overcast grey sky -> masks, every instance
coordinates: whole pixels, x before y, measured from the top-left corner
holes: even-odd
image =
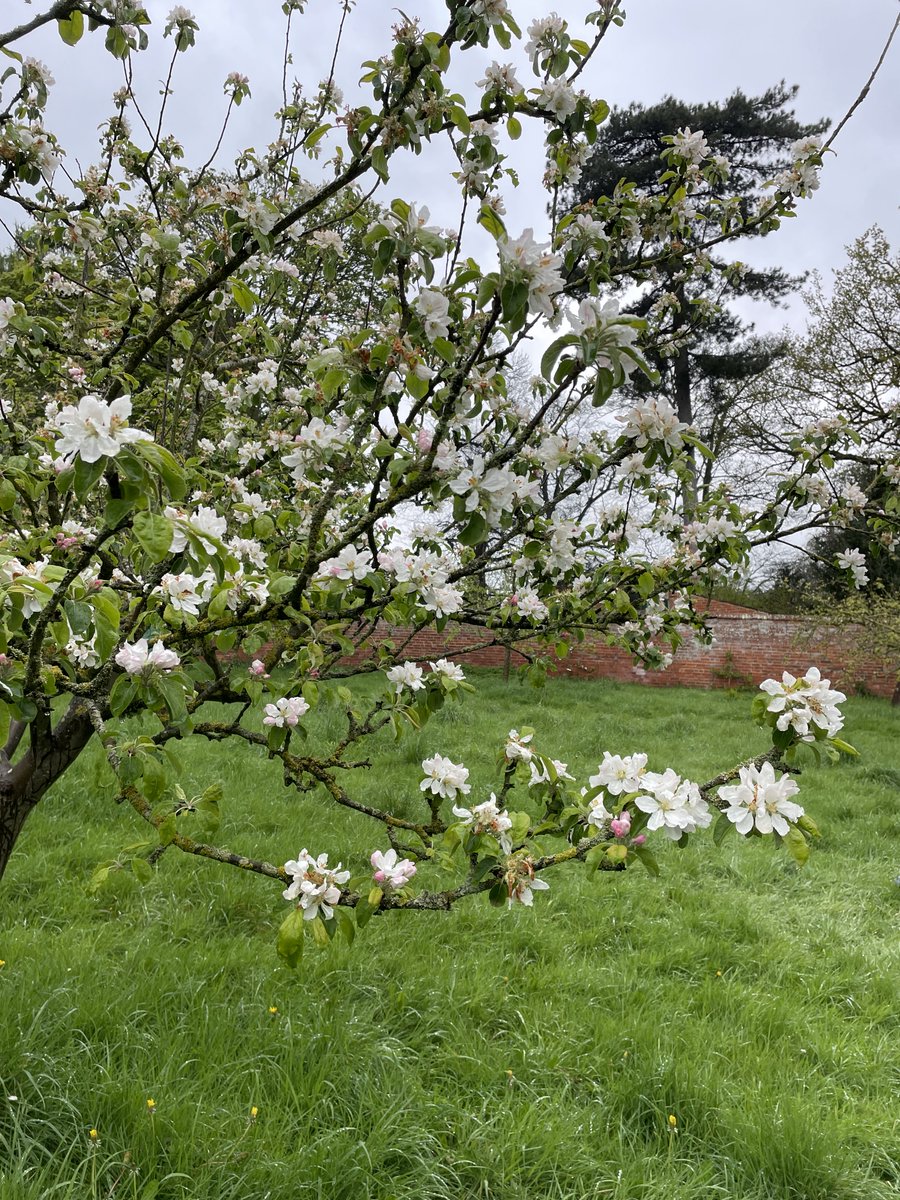
[[[853,101],[874,65],[898,9],[895,0],[758,0],[753,4],[719,0],[631,0],[624,28],[611,31],[583,81],[587,91],[612,103],[653,102],[669,92],[691,102],[721,98],[739,87],[752,95],[781,79],[801,85],[796,107],[800,119],[839,118]],[[900,245],[900,133],[900,40],[899,36],[867,100],[840,136],[836,156],[827,160],[819,193],[800,204],[799,216],[769,238],[741,248],[737,256],[798,271],[819,270],[826,276],[843,262],[843,247],[875,222],[881,225],[894,245]],[[222,84],[229,70],[249,75],[254,98],[237,111],[219,166],[227,166],[235,148],[265,145],[273,135],[272,111],[280,102],[282,15],[279,0],[195,0],[188,4],[201,24],[196,45],[179,61],[169,127],[185,144],[188,163],[198,163],[215,141],[224,108]],[[93,161],[96,125],[112,110],[110,95],[121,82],[121,66],[102,50],[102,33],[87,36],[75,50],[65,47],[51,28],[29,39],[27,51],[47,61],[55,76],[49,122],[72,157]],[[362,60],[376,56],[389,45],[389,28],[399,9],[377,0],[356,0],[338,70],[338,79],[351,99]],[[399,164],[382,199],[398,196],[429,205],[438,224],[455,223],[456,209],[447,181],[449,159],[427,153]],[[339,0],[309,0],[307,14],[297,20],[292,73],[312,86],[327,73],[339,11]],[[523,182],[518,192],[507,194],[507,225],[513,235],[528,225],[545,231],[545,200],[540,183],[543,165],[539,141],[521,142],[515,151]],[[155,28],[151,51],[136,60],[137,93],[156,100],[171,45],[159,37],[170,0],[147,0]],[[593,6],[588,0],[511,0],[511,8],[522,25],[554,8],[575,23]],[[404,12],[420,16],[426,28],[443,28],[447,12],[440,0],[400,0]],[[508,56],[498,47],[470,54],[461,81],[471,84],[491,58],[523,60],[515,45]],[[4,29],[44,8],[50,0],[0,0]],[[760,328],[776,328],[787,318],[802,325],[803,306],[796,302],[787,313],[755,312]]]

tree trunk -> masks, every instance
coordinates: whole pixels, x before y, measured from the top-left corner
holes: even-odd
[[[679,420],[689,425],[693,423],[689,349],[684,345],[678,351],[673,362],[673,386],[674,404]],[[693,519],[697,499],[696,462],[693,447],[686,446],[689,475],[683,486],[682,518],[685,525]],[[673,334],[677,335],[689,322],[686,296],[684,287],[681,283],[676,289],[676,294],[679,304],[679,310],[673,321]]]
[[[52,730],[49,715],[37,718],[28,727],[30,745],[17,761],[12,760],[23,730],[14,729],[5,748],[0,747],[0,881],[19,837],[29,815],[50,788],[76,760],[94,733],[91,722],[78,700],[74,700]]]
[[[9,859],[27,818],[34,806],[22,795],[12,790],[0,794],[0,880],[2,880]]]
[[[891,700],[891,705],[895,707],[900,707],[900,678],[898,678]]]

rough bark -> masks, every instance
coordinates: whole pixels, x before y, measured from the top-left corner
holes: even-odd
[[[74,700],[55,728],[51,728],[49,718],[38,718],[29,728],[29,746],[17,761],[11,761],[21,732],[14,729],[5,749],[0,752],[0,881],[28,817],[52,785],[59,779],[78,757],[93,734],[93,728],[89,717]]]

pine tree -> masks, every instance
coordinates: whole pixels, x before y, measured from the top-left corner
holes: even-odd
[[[659,353],[655,363],[661,377],[659,385],[634,381],[638,391],[656,386],[674,404],[680,419],[698,426],[703,439],[714,441],[717,453],[726,448],[732,425],[726,408],[735,383],[763,372],[784,349],[779,339],[754,336],[752,325],[727,306],[729,301],[741,298],[778,304],[803,281],[779,268],[733,270],[725,260],[711,253],[709,273],[686,281],[679,273],[677,258],[643,274],[638,270],[619,282],[624,289],[637,283],[643,290],[630,309],[644,316],[665,306],[672,353]],[[795,142],[824,132],[829,122],[800,123],[790,107],[798,89],[781,82],[757,97],[748,96],[739,90],[723,101],[690,105],[669,95],[651,107],[635,103],[624,109],[613,109],[603,127],[594,152],[569,198],[573,206],[589,203],[602,196],[612,196],[621,180],[627,180],[639,193],[650,194],[664,186],[659,179],[659,157],[665,147],[662,139],[683,129],[703,130],[711,153],[725,157],[731,166],[728,176],[720,185],[717,199],[732,199],[748,212],[764,193],[764,184],[791,164],[790,146]],[[641,230],[646,261],[655,257],[661,248],[650,231]],[[685,490],[685,512],[694,504],[697,480]],[[701,493],[706,493],[715,481],[711,476],[699,479]],[[711,232],[718,217],[714,205],[707,212]],[[710,300],[723,306],[711,312]]]

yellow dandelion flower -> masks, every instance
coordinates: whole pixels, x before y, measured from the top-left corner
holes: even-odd
[[[251,1120],[256,1120],[258,1113],[258,1106],[252,1106],[250,1110],[250,1116]]]
[[[89,1135],[92,1142],[97,1142],[99,1139],[99,1134],[97,1128],[91,1128]]]
[[[155,1114],[156,1106],[156,1101],[152,1098],[148,1098],[146,1102],[147,1111],[151,1115]]]
[[[277,1007],[278,1006],[270,1005],[268,1010],[271,1015],[277,1015],[279,1011]]]
[[[677,1117],[673,1114],[668,1115],[668,1122],[669,1126],[673,1129],[677,1127]]]

